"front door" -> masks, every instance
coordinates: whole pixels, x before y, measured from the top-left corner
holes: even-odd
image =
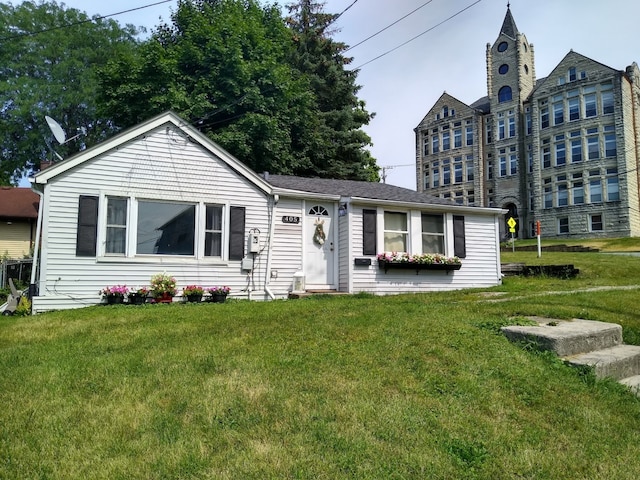
[[[333,208],[332,204],[307,203],[305,221],[305,257],[304,270],[307,289],[335,289],[334,268],[335,242],[332,224]]]

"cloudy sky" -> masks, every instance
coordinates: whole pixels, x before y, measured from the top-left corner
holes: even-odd
[[[388,183],[415,189],[415,139],[413,130],[444,91],[469,104],[486,94],[486,44],[496,40],[507,9],[507,0],[355,0],[326,0],[325,11],[332,13],[344,12],[336,24],[335,39],[354,46],[347,54],[353,57],[351,68],[360,68],[358,82],[362,87],[359,96],[376,116],[366,129],[373,142],[372,152],[381,167],[396,167],[386,169]],[[637,27],[637,20],[640,16],[640,1],[634,0],[511,0],[511,10],[518,28],[534,46],[537,78],[545,77],[571,49],[613,68],[622,70],[633,62],[640,62],[640,31]],[[152,30],[159,22],[159,17],[169,21],[171,11],[177,7],[177,0],[166,2],[158,0],[65,0],[64,5],[85,11],[90,15],[108,15],[138,8],[140,9],[112,17],[122,24],[129,23]],[[386,28],[381,33],[359,45],[364,40]],[[159,1],[159,5],[141,8]],[[281,0],[279,4],[288,4],[289,0]]]

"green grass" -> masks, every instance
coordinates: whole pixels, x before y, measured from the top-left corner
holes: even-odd
[[[96,307],[0,321],[0,479],[177,479],[344,479],[515,479],[634,479],[640,477],[640,400],[612,381],[597,381],[562,364],[556,357],[509,343],[499,332],[499,326],[522,321],[522,317],[533,314],[561,318],[580,317],[621,323],[627,343],[640,344],[640,315],[636,307],[640,289],[584,291],[595,287],[640,285],[640,258],[590,254],[543,254],[543,263],[574,263],[582,272],[575,280],[507,278],[503,285],[489,290],[380,297],[365,294],[342,297],[319,297],[288,302]],[[532,261],[522,252],[509,261]]]

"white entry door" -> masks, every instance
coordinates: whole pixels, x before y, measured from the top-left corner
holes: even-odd
[[[332,224],[333,208],[332,204],[307,203],[305,221],[305,255],[304,270],[307,289],[335,289],[334,267],[335,253],[335,244],[334,233]]]

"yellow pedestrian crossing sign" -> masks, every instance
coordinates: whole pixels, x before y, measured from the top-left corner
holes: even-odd
[[[510,233],[515,233],[515,229],[516,223],[515,219],[512,217],[510,217],[507,221],[507,226],[508,224]]]

